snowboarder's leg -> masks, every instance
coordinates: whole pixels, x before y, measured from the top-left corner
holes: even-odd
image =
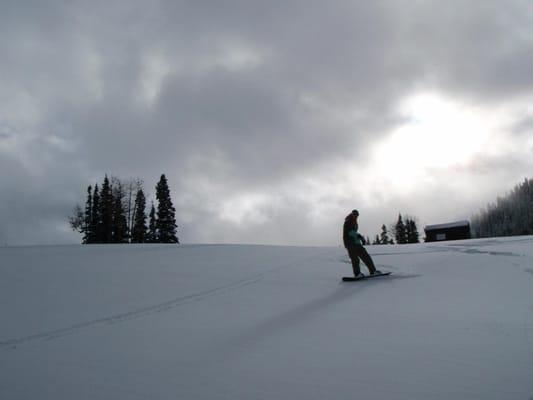
[[[358,276],[360,273],[360,263],[358,253],[355,247],[353,246],[348,246],[347,249],[349,255],[352,263],[352,265],[354,276]]]
[[[376,272],[376,268],[371,257],[363,246],[357,246],[357,251],[358,255],[362,260],[367,267],[370,273],[370,274],[374,274]]]

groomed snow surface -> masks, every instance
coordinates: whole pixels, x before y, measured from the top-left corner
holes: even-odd
[[[344,248],[321,248],[219,245],[128,245],[0,248],[0,399],[74,399],[322,399],[533,399],[533,237],[521,237],[399,246],[368,246],[379,269],[393,272],[393,276],[342,284],[341,277],[352,273]]]

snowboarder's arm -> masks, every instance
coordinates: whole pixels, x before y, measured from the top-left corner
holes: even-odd
[[[361,236],[362,235],[358,234],[357,230],[353,229],[348,232],[348,235],[353,239],[354,243],[360,245],[361,243]]]

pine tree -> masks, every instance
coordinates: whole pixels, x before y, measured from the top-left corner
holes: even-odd
[[[383,224],[381,228],[380,241],[381,244],[389,244],[390,242],[390,240],[388,234],[387,228],[385,224]]]
[[[406,228],[406,233],[407,243],[419,243],[419,235],[416,223],[413,219],[407,217],[405,226]]]
[[[411,221],[409,217],[406,217],[405,220],[404,224],[405,228],[405,243],[410,243],[409,240],[412,234],[411,231]]]
[[[149,217],[149,226],[147,235],[146,240],[147,243],[157,243],[158,241],[157,233],[156,218],[156,213],[154,205],[152,201]]]
[[[374,245],[378,245],[382,244],[380,238],[380,236],[376,234],[375,238],[372,244]]]
[[[112,192],[113,196],[113,208],[112,231],[112,243],[127,243],[128,239],[127,226],[127,221],[125,213],[123,203],[123,199],[124,195],[123,193],[122,186],[119,181],[113,188]]]
[[[84,235],[82,239],[82,243],[85,244],[91,243],[91,241],[94,235],[92,231],[92,215],[93,211],[92,210],[93,206],[92,191],[92,187],[88,185],[87,192],[87,197],[84,215]]]
[[[403,222],[401,214],[399,214],[398,220],[395,226],[395,235],[396,243],[400,244],[404,244],[407,243],[406,232],[406,228],[404,222]]]
[[[132,234],[131,243],[144,243],[148,238],[146,222],[146,202],[144,194],[142,190],[143,189],[139,189],[136,195],[134,207],[134,212]],[[155,208],[154,210],[154,217],[155,215]]]
[[[158,201],[157,216],[156,222],[158,242],[165,243],[179,243],[176,233],[177,227],[175,219],[175,209],[172,203],[168,186],[167,179],[163,173],[156,187],[156,197]]]
[[[97,183],[94,188],[92,199],[93,199],[91,222],[90,233],[91,231],[90,243],[102,243],[103,241],[101,229],[101,222],[100,224],[101,216],[100,197],[98,185]]]
[[[110,183],[107,175],[105,175],[104,182],[102,186],[100,202],[101,202],[101,214],[100,225],[99,229],[101,237],[103,243],[113,243],[113,211],[114,205],[112,191]]]

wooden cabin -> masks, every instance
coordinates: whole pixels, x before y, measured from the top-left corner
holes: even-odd
[[[448,223],[433,225],[429,225],[424,228],[426,237],[425,242],[431,242],[452,240],[471,239],[470,225],[469,221],[463,220],[464,221],[459,221]]]

